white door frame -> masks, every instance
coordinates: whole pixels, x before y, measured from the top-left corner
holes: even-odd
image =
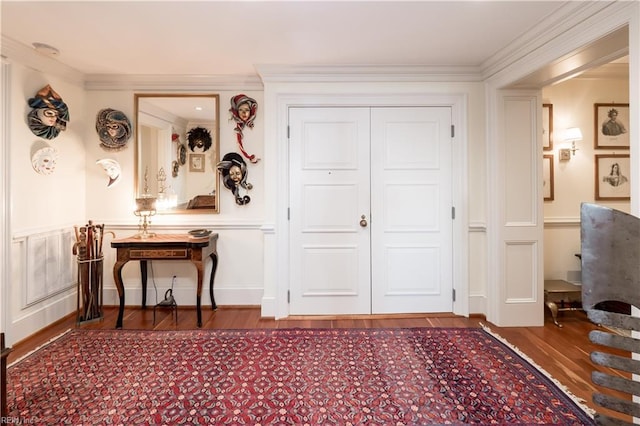
[[[265,176],[270,171],[276,175],[275,194],[266,194],[276,201],[275,218],[275,240],[270,242],[274,244],[276,267],[274,274],[274,295],[266,294],[263,300],[263,315],[268,315],[272,309],[276,319],[289,316],[287,295],[289,288],[289,240],[288,201],[289,175],[288,140],[288,111],[290,107],[355,106],[446,106],[452,109],[452,122],[455,128],[452,153],[454,159],[452,173],[453,179],[452,192],[456,214],[453,226],[453,287],[456,293],[453,310],[456,315],[469,316],[468,236],[467,185],[468,178],[467,155],[467,96],[463,94],[449,94],[445,95],[429,93],[391,94],[355,93],[324,94],[320,93],[275,94],[275,117],[267,117],[275,123],[275,143],[274,161],[271,166],[277,170],[269,170],[265,166]],[[266,240],[265,251],[269,251]],[[264,306],[271,303],[270,307]]]
[[[510,243],[504,224],[499,221],[506,217],[505,210],[507,203],[515,201],[513,194],[507,194],[503,192],[503,164],[496,163],[504,146],[501,136],[500,110],[503,106],[501,91],[508,89],[521,79],[531,75],[549,65],[555,64],[561,58],[565,58],[573,52],[580,52],[591,43],[617,30],[625,25],[629,25],[629,73],[630,77],[629,100],[640,99],[640,85],[637,79],[640,60],[640,7],[637,2],[616,2],[593,14],[586,20],[563,33],[547,44],[544,49],[537,49],[524,56],[485,80],[487,99],[487,139],[488,143],[487,162],[487,191],[489,207],[492,213],[488,215],[489,225],[487,235],[489,257],[496,266],[489,268],[487,279],[487,302],[486,320],[499,326],[521,326],[521,316],[514,317],[505,298],[506,293],[505,268],[507,264],[504,247]],[[640,165],[636,153],[640,146],[640,139],[635,132],[630,139],[631,165],[631,182],[636,182],[640,172]],[[564,74],[540,74],[540,84],[529,83],[530,87],[540,90],[545,84],[549,84],[551,76],[557,79],[569,77],[577,69],[563,69]],[[631,184],[631,214],[639,214],[640,199],[637,185]],[[630,117],[630,128],[640,125],[640,109],[636,108]],[[540,289],[543,285],[543,276],[536,277],[538,288],[531,292],[541,296]],[[540,271],[542,259],[535,259],[530,266],[531,270]],[[537,236],[531,239],[543,244],[543,233],[540,229]],[[579,62],[580,70],[588,69],[592,64]],[[599,9],[599,3],[592,6]],[[597,66],[599,58],[594,58]],[[562,69],[558,67],[554,72],[558,72]],[[538,303],[543,307],[541,298]]]
[[[3,199],[0,203],[0,305],[0,330],[4,332],[8,345],[13,341],[11,328],[8,323],[8,314],[9,310],[8,299],[8,287],[10,283],[10,222],[11,218],[9,180],[11,168],[9,159],[10,151],[9,137],[10,133],[10,105],[11,101],[10,66],[3,58],[1,63],[0,76],[0,91],[2,95],[0,107],[0,127],[3,131],[0,135],[0,162],[2,173],[0,177],[0,195]]]

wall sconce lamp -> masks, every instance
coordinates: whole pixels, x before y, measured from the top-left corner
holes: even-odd
[[[576,142],[582,140],[582,134],[580,129],[576,127],[566,129],[564,133],[564,142],[571,142],[571,148],[566,148],[560,149],[559,154],[560,160],[568,161],[571,157],[571,155],[575,155],[575,151],[577,151]]]

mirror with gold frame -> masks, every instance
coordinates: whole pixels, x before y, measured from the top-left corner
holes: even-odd
[[[219,213],[219,173],[216,168],[219,161],[219,94],[159,94],[135,93],[134,104],[136,127],[135,189],[136,197],[157,197],[156,206],[158,213],[179,214],[189,213],[194,214]],[[196,163],[201,167],[190,170],[190,164]]]

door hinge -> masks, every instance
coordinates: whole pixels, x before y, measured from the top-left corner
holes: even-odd
[[[452,207],[451,210],[451,215],[452,219],[455,219],[455,207]]]
[[[287,293],[287,303],[290,303],[290,290],[288,290]]]
[[[287,208],[287,220],[290,220],[290,208]]]
[[[455,136],[455,126],[453,125],[451,125],[451,137],[454,138]]]
[[[287,139],[290,139],[290,126],[287,126]]]
[[[454,289],[452,289],[452,299],[454,303],[456,300],[456,290]]]

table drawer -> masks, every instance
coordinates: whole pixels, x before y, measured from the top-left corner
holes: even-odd
[[[140,260],[151,259],[188,259],[188,249],[131,249],[129,253],[130,259],[135,260],[142,259]]]

